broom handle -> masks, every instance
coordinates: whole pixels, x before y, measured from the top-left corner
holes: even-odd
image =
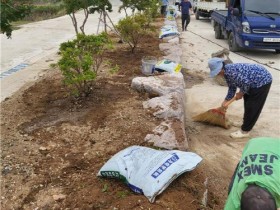
[[[227,107],[236,100],[236,97],[233,97],[232,99],[225,103],[224,107]]]

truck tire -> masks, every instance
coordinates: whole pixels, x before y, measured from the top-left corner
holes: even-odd
[[[230,34],[228,40],[229,50],[233,52],[237,52],[241,49],[240,48],[236,42],[233,32],[230,32]]]
[[[275,53],[278,54],[280,54],[280,50],[279,49],[275,49]]]
[[[195,15],[195,19],[198,20],[199,20],[200,17],[199,12],[200,11],[196,10]]]
[[[221,28],[219,24],[215,24],[214,28],[215,34],[215,38],[218,39],[222,39],[223,38]]]

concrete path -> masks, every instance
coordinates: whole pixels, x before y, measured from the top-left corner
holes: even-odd
[[[260,118],[253,131],[253,136],[280,136],[280,55],[271,50],[254,50],[236,53],[230,52],[230,59],[234,62],[259,63],[265,66],[270,71],[273,76],[273,83],[266,103]],[[192,19],[187,31],[181,34],[181,40],[183,51],[182,61],[184,66],[192,71],[196,71],[205,72],[208,76],[209,72],[209,69],[207,65],[208,60],[211,56],[211,54],[224,48],[228,48],[227,40],[218,40],[214,38],[214,31],[209,19],[201,20],[196,20],[192,15]],[[204,83],[200,85],[198,85],[187,91],[187,95],[190,100],[187,102],[193,107],[190,112],[194,114],[220,105],[227,93],[227,87],[219,86],[214,83],[212,79],[208,77]],[[241,121],[243,114],[243,100],[239,100],[231,105],[228,111],[229,116],[234,120]]]

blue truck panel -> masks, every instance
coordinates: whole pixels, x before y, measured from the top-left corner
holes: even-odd
[[[216,10],[212,12],[211,17],[214,24],[215,36],[217,38],[225,38],[229,39],[229,47],[231,51],[237,51],[242,48],[275,49],[279,54],[280,50],[280,1],[270,0],[273,5],[269,5],[268,1],[266,6],[262,0],[231,0],[228,10]],[[272,8],[269,6],[273,6]]]
[[[224,28],[226,24],[226,20],[228,11],[226,10],[214,10],[211,15],[212,20],[214,20],[222,26],[224,26]]]

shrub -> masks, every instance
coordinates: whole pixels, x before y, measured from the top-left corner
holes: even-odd
[[[120,34],[123,40],[130,46],[132,54],[135,50],[144,34],[146,34],[149,30],[149,23],[150,23],[149,19],[146,15],[138,13],[138,14],[131,16],[129,16],[119,21],[116,27]]]
[[[150,0],[149,3],[148,7],[144,10],[144,13],[147,17],[151,18],[155,18],[159,16],[160,15],[159,10],[159,4],[158,0]]]
[[[88,96],[92,91],[92,87],[93,83],[97,77],[98,71],[103,61],[103,57],[104,51],[110,47],[111,42],[108,37],[104,32],[99,35],[87,35],[79,34],[75,40],[66,42],[60,45],[60,53],[62,57],[58,62],[58,65],[64,77],[63,82],[70,88],[72,93],[77,96],[81,97]]]
[[[159,13],[159,1],[157,0],[120,0],[122,3],[123,4],[119,7],[119,11],[124,10],[128,17],[127,10],[129,8],[131,9],[133,13],[136,11],[144,12],[148,11],[149,15],[151,15],[151,17],[156,17]]]

